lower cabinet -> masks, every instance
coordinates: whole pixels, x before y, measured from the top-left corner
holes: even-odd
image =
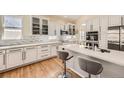
[[[23,65],[23,61],[22,52],[23,48],[19,48],[15,49],[10,49],[5,52],[7,52],[6,57],[6,62],[7,68],[9,68],[21,65],[22,63]]]
[[[50,57],[50,46],[48,45],[40,45],[42,46],[38,46],[38,59],[44,59]]]
[[[37,60],[37,47],[35,46],[30,46],[32,47],[28,47],[24,48],[24,63],[29,63],[34,61]]]
[[[57,46],[55,45],[51,45],[51,56],[57,56]]]
[[[57,54],[57,47],[54,45],[55,46],[51,45],[53,46],[49,45],[40,45],[38,46],[30,46],[18,48],[14,48],[5,50],[0,50],[0,70],[2,70],[15,67],[20,66],[23,64],[30,63],[40,60],[46,59],[50,57],[58,55]]]
[[[0,52],[0,70],[6,69],[5,68],[5,52],[6,51],[2,50]]]

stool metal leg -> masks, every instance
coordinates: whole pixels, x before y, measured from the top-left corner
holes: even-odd
[[[67,78],[66,71],[66,62],[64,60],[64,78]]]
[[[91,78],[91,74],[89,74],[89,78]]]

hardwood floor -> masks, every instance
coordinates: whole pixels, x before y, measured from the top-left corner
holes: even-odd
[[[36,63],[26,66],[22,67],[6,72],[0,74],[0,77],[3,78],[54,78],[59,77],[57,76],[63,73],[63,65],[61,61],[57,58],[52,58],[47,60],[46,60]],[[72,78],[80,78],[77,74],[68,69],[67,72],[70,73]]]

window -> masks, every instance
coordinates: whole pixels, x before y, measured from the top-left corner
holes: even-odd
[[[4,25],[3,23],[4,30],[2,38],[3,40],[8,39],[21,39],[22,37],[22,17],[18,16],[4,16]]]

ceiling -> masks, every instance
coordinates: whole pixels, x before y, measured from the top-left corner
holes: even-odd
[[[58,18],[64,20],[75,23],[81,16],[82,15],[47,15],[50,17]]]
[[[84,22],[89,19],[93,17],[94,16],[88,15],[49,15],[49,17],[53,17],[59,19],[60,19],[74,23],[76,23],[78,21],[83,21],[81,22],[85,21]]]
[[[79,19],[81,16],[82,15],[59,15],[59,16],[71,21],[75,21]]]

